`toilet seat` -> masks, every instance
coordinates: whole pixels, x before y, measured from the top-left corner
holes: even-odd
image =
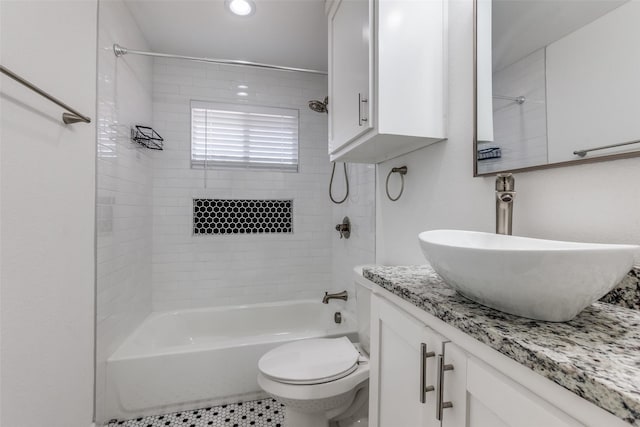
[[[368,382],[369,376],[369,367],[368,358],[364,357],[358,364],[356,370],[348,375],[333,381],[317,384],[302,385],[298,384],[289,384],[274,380],[265,376],[262,372],[258,372],[258,383],[261,388],[271,395],[279,398],[283,398],[299,400],[307,400],[331,398],[358,388]]]
[[[260,373],[270,380],[285,384],[300,385],[309,385],[320,384],[335,381],[345,377],[357,370],[360,354],[346,336],[332,339],[328,338],[311,339],[298,341],[283,345],[266,353],[259,361],[258,366]]]

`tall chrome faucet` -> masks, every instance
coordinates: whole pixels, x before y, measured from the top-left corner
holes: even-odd
[[[322,303],[327,304],[328,304],[329,300],[334,299],[338,299],[346,301],[348,300],[348,294],[346,290],[338,293],[330,294],[326,291],[325,294],[322,300]]]
[[[497,175],[495,188],[496,190],[496,233],[501,234],[512,235],[513,202],[515,197],[515,180],[512,174],[508,173]]]

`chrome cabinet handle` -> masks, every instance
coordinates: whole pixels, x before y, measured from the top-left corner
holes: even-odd
[[[431,385],[427,386],[426,383],[426,367],[427,359],[435,356],[435,352],[427,352],[427,346],[425,343],[421,343],[421,350],[420,373],[420,403],[426,403],[426,393],[434,390],[434,386]]]
[[[362,104],[364,103],[368,103],[368,99],[367,98],[363,98],[361,93],[358,93],[358,111],[359,121],[358,125],[363,127],[363,123],[368,121],[367,117],[362,117]]]
[[[444,355],[438,355],[438,372],[437,391],[436,414],[436,420],[442,421],[443,415],[443,410],[447,408],[452,408],[453,406],[452,402],[444,402],[444,372],[454,370],[453,365],[449,364],[444,364]]]

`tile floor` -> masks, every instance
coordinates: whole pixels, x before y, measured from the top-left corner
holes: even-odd
[[[282,427],[284,423],[284,406],[272,398],[238,403],[168,414],[151,416],[129,420],[112,420],[105,427],[254,427]]]

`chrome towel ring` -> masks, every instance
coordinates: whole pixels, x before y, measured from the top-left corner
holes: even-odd
[[[401,166],[403,167],[392,168],[388,174],[386,180],[385,188],[387,197],[392,201],[396,201],[400,198],[403,193],[404,187],[404,175],[406,175],[408,170],[406,166]],[[399,194],[394,198],[390,195],[389,190],[389,179],[393,173],[399,173],[401,180],[401,188]]]

